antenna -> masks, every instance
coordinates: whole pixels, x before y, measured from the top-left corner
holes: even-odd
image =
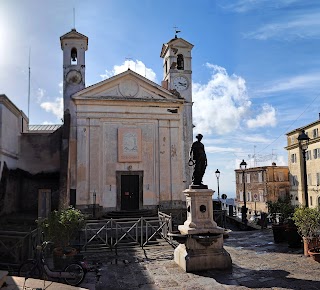
[[[130,69],[130,61],[132,61],[132,58],[131,57],[127,57],[126,56],[125,61],[128,61],[128,69]]]
[[[31,53],[31,49],[29,46],[29,56],[28,71],[28,118],[29,120],[30,112],[30,84],[31,74],[30,63]]]
[[[249,158],[253,158],[254,162],[254,166],[256,167],[258,162],[265,162],[270,160],[272,161],[277,160],[277,154],[273,151],[277,151],[274,149],[272,149],[272,153],[270,154],[264,155],[260,154],[256,154],[255,151],[256,146],[254,146],[254,153],[253,155],[249,154],[248,156]]]
[[[75,29],[75,8],[73,8],[73,29]]]

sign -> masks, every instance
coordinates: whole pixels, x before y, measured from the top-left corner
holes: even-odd
[[[253,198],[255,202],[258,201],[259,201],[259,196],[256,192],[254,195],[253,193]]]

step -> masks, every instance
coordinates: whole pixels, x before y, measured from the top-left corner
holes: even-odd
[[[0,289],[6,281],[7,275],[8,275],[8,271],[6,271],[0,270]]]

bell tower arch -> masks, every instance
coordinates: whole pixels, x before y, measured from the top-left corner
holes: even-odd
[[[69,109],[71,116],[71,121],[74,111],[74,109],[71,100],[71,96],[75,93],[85,88],[85,52],[88,47],[88,37],[78,32],[74,28],[71,31],[67,33],[60,37],[61,48],[63,51],[63,88],[64,110]]]

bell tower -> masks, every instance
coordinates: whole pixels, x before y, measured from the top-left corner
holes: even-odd
[[[71,116],[71,121],[73,116],[74,110],[71,100],[71,96],[75,93],[85,88],[85,52],[88,47],[88,37],[76,31],[76,29],[72,29],[71,31],[67,33],[60,37],[61,47],[63,51],[63,90],[64,106],[64,110],[69,109]]]
[[[173,92],[175,89],[185,101],[183,112],[183,129],[184,151],[184,162],[185,166],[184,171],[184,177],[186,181],[186,188],[191,184],[191,169],[188,165],[189,156],[189,152],[193,139],[192,109],[192,61],[191,53],[193,45],[182,38],[178,38],[176,34],[174,38],[167,43],[163,44],[160,56],[163,60],[163,77],[162,86]]]
[[[160,56],[163,60],[163,81],[168,90],[177,90],[184,99],[189,102],[192,102],[192,77],[191,56],[191,52],[193,45],[181,38],[178,38],[176,34],[175,37],[168,42],[169,43],[163,44],[162,49]]]

